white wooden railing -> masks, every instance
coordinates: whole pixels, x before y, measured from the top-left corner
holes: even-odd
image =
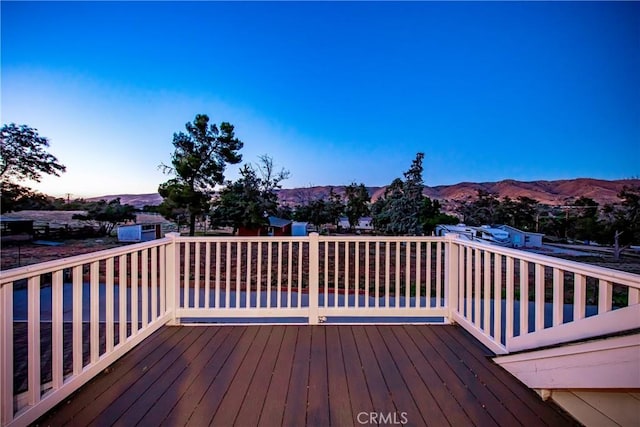
[[[451,239],[448,257],[450,269],[450,300],[451,320],[463,326],[484,344],[497,354],[503,354],[640,328],[640,276],[624,272],[492,245]]]
[[[167,293],[166,268],[174,245],[172,239],[165,238],[156,241],[48,262],[1,272],[0,279],[0,425],[28,425],[171,319],[171,312],[167,311],[166,297]]]
[[[498,355],[640,327],[640,276],[534,254],[462,240],[453,235],[442,237],[329,237],[313,235],[307,237],[221,238],[183,237],[171,232],[165,239],[0,272],[0,425],[24,425],[32,422],[163,325],[199,322],[246,321],[311,323],[373,321],[459,323]]]

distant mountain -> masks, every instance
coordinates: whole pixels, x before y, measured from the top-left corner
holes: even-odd
[[[513,199],[523,196],[531,198],[548,205],[560,205],[583,196],[591,198],[600,204],[615,203],[619,201],[617,195],[625,185],[640,187],[640,179],[616,180],[611,181],[587,178],[579,178],[568,180],[544,181],[535,181],[527,182],[512,180],[505,180],[497,182],[474,183],[466,182],[456,184],[431,187],[425,185],[424,194],[433,199],[444,201],[457,201],[476,197],[478,190],[482,190],[492,193],[496,193],[501,198],[507,196]],[[311,187],[278,190],[278,196],[281,201],[291,205],[295,205],[319,198],[327,198],[331,190],[340,195],[344,194],[346,186],[317,186]],[[133,195],[128,194],[97,197],[86,200],[97,200],[104,199],[108,201],[119,197],[121,202],[141,208],[146,205],[159,205],[163,198],[157,193]],[[386,187],[367,187],[369,193],[374,201],[384,194]]]
[[[602,205],[619,201],[617,195],[625,185],[630,186],[640,186],[640,179],[622,180],[611,181],[587,178],[579,178],[570,180],[542,181],[527,182],[512,180],[505,180],[497,182],[474,183],[466,182],[456,184],[431,187],[425,186],[423,193],[433,199],[444,201],[457,201],[476,197],[479,190],[495,193],[501,198],[508,196],[513,199],[520,197],[528,197],[549,205],[560,205],[583,196],[591,198]],[[280,190],[278,194],[280,200],[293,204],[316,198],[326,198],[332,188],[338,194],[344,194],[345,186],[321,186],[315,187]],[[367,187],[373,202],[384,194],[386,187]]]
[[[122,204],[128,204],[140,209],[147,205],[152,206],[158,205],[162,202],[163,198],[157,193],[151,193],[147,194],[131,194],[111,195],[89,198],[84,200],[91,201],[96,201],[105,200],[108,202],[116,198],[120,198]]]

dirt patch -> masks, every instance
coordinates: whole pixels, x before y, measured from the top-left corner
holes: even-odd
[[[635,274],[640,274],[640,258],[634,256],[622,255],[620,260],[616,260],[611,256],[578,256],[578,257],[567,255],[559,255],[555,254],[554,257],[601,267],[613,269]]]
[[[95,239],[67,240],[55,243],[62,243],[58,246],[52,246],[30,243],[3,245],[0,251],[0,268],[4,270],[53,260],[123,246],[129,244],[119,242],[113,237]]]

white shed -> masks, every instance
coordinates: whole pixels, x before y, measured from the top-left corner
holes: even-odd
[[[542,247],[542,239],[544,234],[525,231],[506,225],[501,225],[496,227],[509,233],[509,238],[513,247],[517,248],[521,247],[532,248]]]
[[[160,223],[150,223],[146,224],[135,224],[118,226],[117,233],[119,242],[143,242],[157,239],[162,237],[162,228]]]

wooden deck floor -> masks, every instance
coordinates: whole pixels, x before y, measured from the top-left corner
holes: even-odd
[[[382,420],[381,424],[455,426],[573,425],[577,423],[550,403],[546,403],[487,357],[491,353],[457,326],[372,325],[368,326],[198,326],[164,327],[62,403],[39,421],[40,425],[85,425],[256,426],[340,426],[359,425]]]

